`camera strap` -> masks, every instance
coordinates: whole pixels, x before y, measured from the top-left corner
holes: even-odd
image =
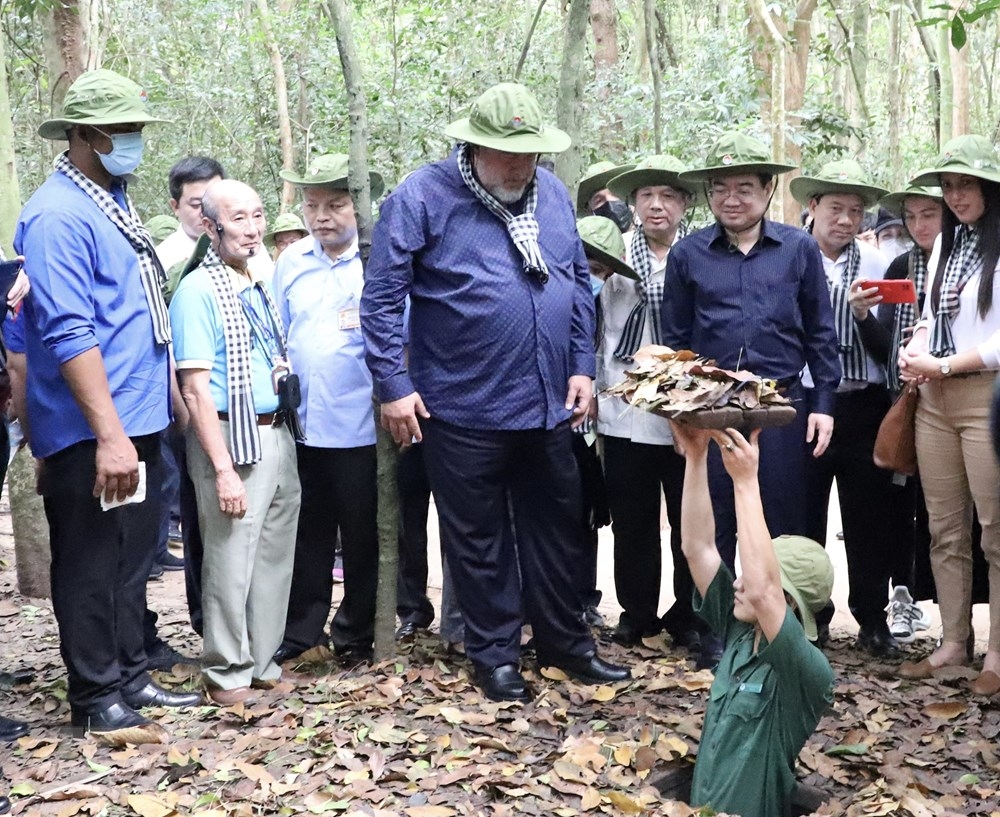
[[[267,323],[262,319],[251,300],[248,288],[240,292],[238,297],[252,332],[264,347],[271,360],[273,365],[284,365],[288,367],[287,350],[282,338],[282,333],[262,291],[261,294],[268,319]],[[259,282],[253,286],[258,290],[263,286]]]

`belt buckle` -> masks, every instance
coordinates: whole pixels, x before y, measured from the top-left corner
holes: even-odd
[[[278,428],[283,424],[284,420],[284,415],[279,411],[275,411],[272,416],[271,425],[272,428]]]

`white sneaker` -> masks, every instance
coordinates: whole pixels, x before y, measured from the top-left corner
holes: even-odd
[[[926,612],[918,605],[914,601],[906,586],[896,586],[886,608],[888,614],[887,621],[890,633],[899,643],[910,643],[915,640],[917,631],[926,630],[930,627],[931,621]]]

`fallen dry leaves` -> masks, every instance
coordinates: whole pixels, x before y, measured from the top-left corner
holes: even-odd
[[[2,695],[4,713],[30,721],[32,731],[0,755],[17,814],[41,815],[249,817],[266,814],[326,814],[380,817],[655,815],[689,817],[697,813],[684,803],[663,800],[655,784],[697,754],[710,673],[693,671],[685,656],[658,638],[628,652],[602,637],[601,649],[608,658],[632,663],[634,680],[619,685],[587,686],[568,681],[556,670],[540,672],[530,652],[523,662],[537,697],[527,706],[484,701],[471,683],[468,663],[445,653],[433,635],[420,638],[391,662],[342,671],[322,651],[278,689],[262,692],[255,703],[225,708],[207,705],[183,712],[158,711],[153,714],[169,735],[168,743],[114,748],[69,736],[65,684],[51,610],[43,604],[25,605],[8,592],[1,605],[0,632],[9,666],[35,666],[37,679]],[[893,667],[866,662],[842,639],[828,650],[838,678],[834,706],[800,756],[799,779],[830,793],[821,815],[1000,816],[999,703],[967,694],[964,676],[906,683],[893,678]],[[161,631],[182,650],[196,652],[180,604],[160,591]],[[198,679],[182,666],[158,678],[164,685],[195,687]]]

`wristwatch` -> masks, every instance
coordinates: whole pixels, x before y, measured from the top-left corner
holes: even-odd
[[[951,373],[952,369],[949,358],[942,358],[940,362],[939,366],[942,377],[948,377]]]

